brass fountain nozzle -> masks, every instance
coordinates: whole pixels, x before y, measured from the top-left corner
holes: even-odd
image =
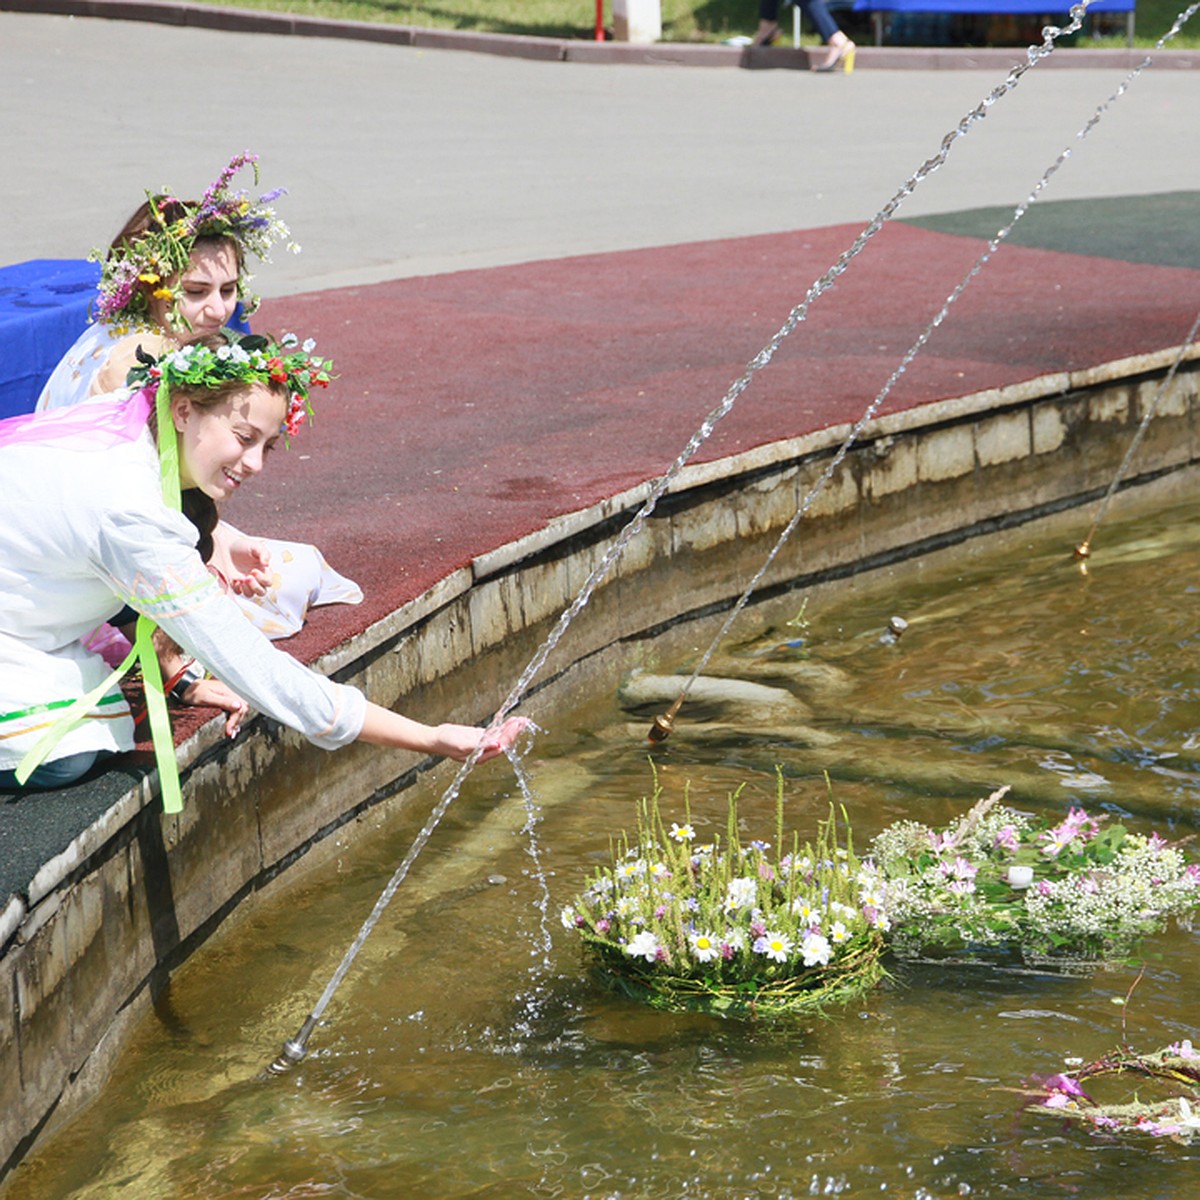
[[[284,1043],[281,1053],[267,1068],[272,1075],[282,1075],[304,1059],[307,1054],[306,1044],[299,1039],[290,1039]]]
[[[1086,541],[1075,547],[1073,554],[1076,559],[1085,560],[1091,555],[1090,546]]]
[[[682,691],[666,712],[656,717],[648,733],[649,742],[656,743],[666,740],[674,730],[674,723],[686,695]]]

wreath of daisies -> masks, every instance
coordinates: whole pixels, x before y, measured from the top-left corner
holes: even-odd
[[[738,792],[730,796],[724,836],[699,845],[685,795],[683,821],[666,826],[659,809],[660,789],[641,803],[636,839],[621,838],[613,847],[613,863],[597,869],[581,894],[561,912],[564,926],[577,931],[595,976],[608,987],[664,1010],[768,1016],[817,1010],[862,994],[879,982],[886,916],[874,895],[875,875],[856,858],[847,822],[840,829],[832,808],[814,843],[801,845],[795,834],[784,845],[782,776],[777,779],[775,842],[740,840]]]
[[[848,819],[830,814],[811,845],[783,832],[783,777],[777,774],[775,841],[743,841],[739,833],[738,794],[730,795],[724,836],[699,845],[685,794],[683,821],[666,824],[660,812],[661,788],[639,805],[636,837],[614,840],[610,864],[598,868],[572,903],[562,910],[563,925],[577,932],[594,974],[608,986],[659,1008],[750,1015],[778,1015],[818,1009],[862,994],[886,976],[880,959],[886,949],[901,959],[935,959],[1008,965],[1005,958],[1064,973],[1129,956],[1144,937],[1200,905],[1200,865],[1187,859],[1182,842],[1139,834],[1073,806],[1062,821],[1038,820],[1000,803],[1009,790],[1003,787],[944,828],[934,829],[914,821],[895,822],[875,837],[862,859],[855,854]]]

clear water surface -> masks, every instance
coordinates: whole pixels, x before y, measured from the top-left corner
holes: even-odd
[[[526,762],[537,808],[532,842],[521,792],[504,762],[478,769],[413,868],[312,1037],[309,1059],[281,1079],[262,1072],[303,1020],[436,798],[434,792],[235,919],[178,972],[100,1098],[9,1177],[4,1200],[121,1195],[139,1200],[325,1197],[368,1198],[633,1197],[961,1196],[1173,1198],[1200,1195],[1200,1146],[1101,1136],[1022,1110],[1021,1081],[1062,1069],[1066,1056],[1097,1057],[1125,1040],[1144,1050],[1200,1033],[1198,934],[1174,927],[1146,943],[1144,977],[1126,964],[1076,979],[969,967],[895,966],[890,984],[829,1017],[761,1024],[658,1013],[603,991],[586,975],[574,937],[556,918],[650,787],[646,729],[658,706],[629,711],[610,693],[556,718]],[[943,823],[1004,782],[1019,808],[1060,814],[1075,802],[1178,837],[1195,830],[1200,794],[1200,595],[1196,589],[1200,532],[1188,504],[1103,527],[1088,577],[1069,558],[1086,518],[1047,533],[1017,532],[985,553],[966,548],[810,597],[793,596],[750,611],[708,672],[780,686],[801,702],[789,720],[732,705],[687,704],[674,736],[655,750],[667,816],[689,782],[695,824],[723,820],[727,792],[744,782],[743,823],[771,836],[775,764],[787,772],[788,824],[810,837],[832,794],[849,811],[858,845],[901,816]],[[879,641],[891,614],[910,622],[898,644]]]

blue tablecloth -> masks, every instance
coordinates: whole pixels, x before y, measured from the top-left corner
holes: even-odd
[[[32,411],[50,373],[84,330],[100,276],[100,264],[84,260],[34,260],[0,268],[0,419]],[[239,302],[229,326],[245,334],[250,331]]]
[[[95,295],[100,272],[99,264],[82,260],[36,260],[0,268],[0,418],[32,411],[47,377],[87,325],[89,305]]]

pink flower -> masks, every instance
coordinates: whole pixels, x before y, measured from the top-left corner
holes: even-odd
[[[1068,816],[1060,827],[1064,832],[1077,836],[1082,840],[1086,841],[1096,836],[1099,830],[1099,819],[1090,817],[1083,808],[1074,807],[1069,810]]]
[[[1045,1107],[1058,1109],[1073,1106],[1077,1097],[1090,1103],[1091,1099],[1083,1090],[1077,1080],[1068,1075],[1056,1074],[1046,1079],[1042,1086],[1050,1093],[1042,1103]]]
[[[1014,853],[1019,847],[1019,837],[1015,826],[1007,825],[998,831],[995,837],[995,846]]]

